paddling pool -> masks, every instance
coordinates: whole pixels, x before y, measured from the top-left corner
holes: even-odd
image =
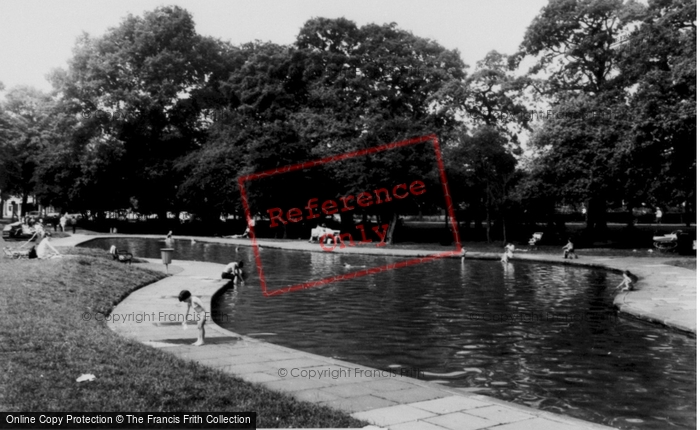
[[[625,429],[696,428],[696,340],[663,327],[619,317],[612,305],[613,287],[620,282],[620,275],[597,269],[537,263],[484,261],[445,259],[274,297],[262,297],[251,248],[219,244],[176,241],[174,259],[209,261],[223,264],[243,259],[250,276],[245,285],[223,291],[212,306],[218,324],[230,330],[281,345],[484,394],[544,410]],[[293,252],[265,248],[261,254],[269,290],[401,260],[396,258],[315,252]],[[111,244],[143,257],[159,258],[162,241],[130,238],[93,240],[81,246],[108,249]]]

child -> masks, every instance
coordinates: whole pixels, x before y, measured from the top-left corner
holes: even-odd
[[[36,254],[39,259],[45,259],[61,257],[61,254],[53,247],[49,241],[51,234],[47,232],[45,237],[44,237],[36,248]]]
[[[512,243],[508,243],[505,247],[505,252],[507,256],[508,259],[513,258],[513,254],[516,249],[514,245]]]
[[[571,257],[569,256],[573,256],[572,259],[575,258],[577,259],[578,257],[575,252],[575,248],[571,238],[569,238],[567,244],[563,247],[564,253],[564,259]]]
[[[243,277],[243,268],[244,262],[242,261],[229,263],[225,268],[221,275],[222,279],[232,279],[235,285],[240,280],[241,284],[244,282]]]
[[[626,271],[624,272],[623,273],[623,281],[615,288],[617,289],[624,286],[625,287],[620,290],[620,292],[625,291],[632,291],[634,290],[633,281],[631,277],[632,276],[631,272],[627,271]]]
[[[187,329],[187,317],[192,306],[193,310],[193,315],[196,311],[195,317],[198,321],[197,326],[199,332],[197,341],[192,345],[196,346],[200,346],[204,344],[205,331],[204,326],[206,319],[206,313],[203,304],[199,298],[191,295],[191,293],[187,290],[182,290],[179,295],[179,302],[187,302],[187,310],[185,313],[185,319],[183,322],[183,329]]]
[[[499,260],[503,263],[508,263],[509,258],[508,253],[509,252],[504,252],[502,255],[501,260]]]

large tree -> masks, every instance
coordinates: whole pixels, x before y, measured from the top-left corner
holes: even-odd
[[[20,86],[11,89],[7,92],[4,102],[0,108],[0,151],[2,151],[0,179],[3,187],[2,192],[20,196],[22,200],[22,213],[26,212],[28,197],[35,194],[37,187],[36,173],[40,154],[44,151],[50,151],[59,138],[55,129],[56,120],[55,103],[51,96],[32,87]]]
[[[555,193],[571,201],[577,198],[587,202],[587,230],[606,230],[605,216],[610,194],[604,191],[612,187],[601,183],[619,179],[612,176],[620,173],[619,165],[610,165],[611,160],[620,158],[621,141],[628,125],[624,94],[621,89],[619,41],[630,24],[641,17],[644,7],[633,1],[625,3],[621,0],[551,0],[530,25],[516,57],[516,62],[527,56],[535,57],[535,65],[528,71],[539,93],[552,103],[554,116],[546,119],[541,130],[533,135],[531,141],[535,147],[548,148],[547,156],[538,160],[544,167],[540,172],[548,169],[559,171],[548,177],[558,177],[566,183],[553,183],[548,186],[570,190],[568,194]],[[553,164],[553,159],[560,160],[563,164]],[[610,167],[601,173],[601,165]]]
[[[464,191],[455,197],[455,203],[460,204],[467,209],[478,224],[482,218],[482,210],[486,223],[486,240],[491,243],[492,239],[491,227],[496,219],[501,223],[503,240],[507,242],[506,217],[506,207],[510,191],[514,184],[517,160],[507,147],[508,139],[506,134],[501,130],[493,126],[482,126],[469,133],[464,132],[460,135],[458,142],[447,150],[446,156],[449,160],[448,167],[454,178],[461,182],[457,189]]]
[[[295,117],[302,140],[313,143],[313,154],[325,156],[374,147],[382,144],[433,133],[441,137],[449,135],[451,129],[457,126],[456,117],[437,108],[441,101],[438,97],[446,83],[464,78],[464,66],[457,52],[448,50],[431,40],[419,37],[400,29],[394,24],[357,26],[349,20],[316,18],[306,23],[297,38],[296,47],[307,56],[305,74],[308,90],[308,103]],[[389,151],[362,159],[349,160],[327,168],[327,175],[336,187],[337,196],[365,191],[387,186],[398,178],[408,177],[427,178],[432,186],[437,186],[436,164],[428,159],[431,149],[426,145],[401,151]],[[398,204],[385,204],[368,213],[377,215],[390,226],[386,241],[390,242],[400,212],[407,209]],[[439,192],[432,192],[433,204],[444,197]]]
[[[129,206],[130,202],[138,202],[138,209],[144,212],[154,212],[164,216],[166,210],[174,210],[177,205],[175,198],[179,179],[173,163],[203,143],[210,123],[202,114],[208,109],[225,104],[225,96],[218,88],[219,82],[225,79],[233,66],[230,60],[233,49],[225,43],[198,35],[191,15],[180,7],[161,7],[140,17],[129,15],[118,27],[110,29],[103,37],[93,38],[85,35],[79,40],[67,71],[54,73],[53,82],[65,100],[80,108],[85,117],[84,127],[100,131],[89,140],[113,147],[102,153],[120,155],[112,160],[114,170],[123,172],[116,178],[132,195],[116,204],[121,208]]]
[[[536,86],[541,93],[556,99],[581,94],[599,94],[617,86],[614,79],[619,73],[617,45],[631,22],[643,14],[643,6],[633,0],[626,2],[622,0],[550,0],[529,26],[519,50],[513,59],[517,63],[527,56],[534,57],[535,63],[529,70],[530,75],[539,79]]]
[[[625,84],[633,89],[629,103],[634,120],[629,137],[627,156],[629,166],[625,194],[628,202],[646,202],[657,205],[684,205],[686,210],[686,224],[691,222],[691,209],[694,205],[696,192],[697,154],[697,103],[696,0],[651,0],[644,20],[623,43],[621,49],[622,56],[621,67]]]

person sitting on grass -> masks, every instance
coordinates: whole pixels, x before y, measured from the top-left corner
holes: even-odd
[[[564,254],[563,258],[565,259],[569,258],[573,259],[578,257],[575,252],[575,248],[571,238],[569,238],[567,243],[562,249],[564,250]]]
[[[52,245],[49,241],[51,234],[47,232],[45,237],[44,237],[36,248],[36,254],[39,259],[43,259],[56,258],[61,257],[61,255]]]
[[[623,274],[623,280],[616,288],[616,290],[620,288],[620,292],[625,291],[634,291],[633,281],[632,278],[632,274],[627,269]]]
[[[243,267],[244,263],[242,259],[241,261],[229,263],[224,269],[221,275],[222,279],[229,279],[233,281],[234,285],[238,283],[239,280],[241,284],[244,282],[243,277]]]
[[[191,306],[193,309],[193,314],[197,321],[198,334],[198,338],[196,342],[191,345],[200,346],[204,344],[205,331],[204,326],[206,319],[206,314],[203,303],[198,297],[194,296],[187,290],[182,290],[178,296],[179,302],[187,302],[187,309],[185,313],[185,317],[183,323],[183,329],[187,329],[187,319]]]

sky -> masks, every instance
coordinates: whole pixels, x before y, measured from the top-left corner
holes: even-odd
[[[140,15],[159,6],[176,5],[183,7],[192,14],[198,33],[228,41],[235,45],[257,40],[286,44],[292,43],[306,20],[316,17],[336,18],[344,17],[353,21],[359,26],[371,23],[381,24],[395,22],[399,28],[410,31],[417,36],[433,39],[446,48],[460,50],[463,61],[472,67],[492,49],[509,55],[516,51],[529,25],[541,9],[547,4],[547,0],[369,0],[342,1],[330,0],[260,0],[256,1],[212,0],[206,1],[168,0],[68,0],[60,1],[38,0],[0,0],[0,82],[4,84],[6,90],[17,85],[28,85],[47,91],[52,88],[45,76],[54,68],[66,68],[77,38],[84,32],[94,36],[102,36],[109,28],[118,26],[127,14]]]

